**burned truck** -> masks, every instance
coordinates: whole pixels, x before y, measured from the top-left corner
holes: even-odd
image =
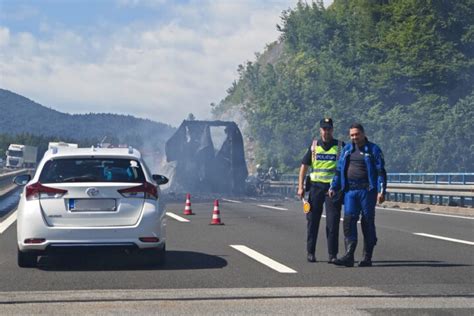
[[[191,192],[243,193],[245,189],[245,181],[248,175],[245,159],[242,135],[236,123],[227,121],[208,121],[184,120],[176,132],[166,143],[165,147],[167,162],[175,162],[174,175],[171,180],[171,189],[180,190]]]

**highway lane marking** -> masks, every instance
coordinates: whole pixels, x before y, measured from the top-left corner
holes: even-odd
[[[191,222],[187,219],[182,217],[171,212],[166,212],[166,215],[178,221],[183,222]]]
[[[467,241],[458,239],[451,238],[440,236],[423,233],[412,233],[415,235],[427,237],[437,239],[449,241],[459,243],[470,245],[474,245],[474,242]]]
[[[257,261],[278,272],[283,273],[296,273],[298,272],[258,252],[250,248],[243,245],[231,245],[229,246]]]
[[[430,215],[434,216],[447,217],[465,219],[474,220],[474,217],[463,216],[455,215],[441,214],[433,213],[429,213],[421,211],[417,211],[403,210],[395,208],[389,208],[377,207],[377,209],[382,210],[387,210],[401,212],[418,214],[425,215]]]
[[[339,220],[343,222],[345,220],[343,218],[339,218],[341,219]],[[322,217],[326,218],[326,215],[322,215]],[[359,223],[361,223],[360,219],[357,223],[361,224]]]
[[[17,211],[15,210],[7,219],[0,223],[0,234],[1,234],[6,230],[8,229],[10,225],[11,225],[16,221],[17,217]]]
[[[288,211],[288,209],[286,208],[284,208],[272,206],[260,204],[256,206],[258,206],[264,208],[273,209],[277,210]]]
[[[222,201],[224,201],[234,203],[239,203],[239,204],[243,202],[241,201],[234,200],[228,199],[222,199]]]

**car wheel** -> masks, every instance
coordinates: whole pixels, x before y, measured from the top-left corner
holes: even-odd
[[[37,261],[38,255],[30,253],[24,252],[23,252],[18,249],[17,254],[17,262],[19,267],[25,268],[32,267],[36,267],[37,265]]]
[[[146,265],[155,266],[164,264],[166,259],[166,246],[164,246],[163,249],[150,249],[142,250],[144,257]]]

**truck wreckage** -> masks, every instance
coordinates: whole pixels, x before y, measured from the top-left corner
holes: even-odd
[[[197,192],[236,193],[237,194],[244,193],[245,187],[245,181],[248,175],[245,159],[242,135],[236,123],[227,121],[208,121],[184,120],[174,135],[166,142],[165,147],[167,162],[176,162],[175,173],[171,180],[171,188],[175,190],[183,190]]]

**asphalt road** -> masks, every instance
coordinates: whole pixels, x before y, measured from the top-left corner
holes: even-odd
[[[81,310],[87,302],[91,312],[115,313],[120,305],[125,313],[139,310],[144,313],[154,313],[151,307],[162,308],[168,314],[181,314],[189,310],[197,314],[237,312],[263,314],[270,313],[283,314],[288,312],[322,314],[332,311],[377,315],[386,312],[398,315],[431,313],[474,314],[474,217],[439,216],[423,213],[378,209],[376,217],[378,244],[374,253],[374,266],[369,268],[346,268],[327,264],[327,251],[323,217],[317,247],[317,263],[307,263],[305,250],[306,222],[300,203],[292,200],[257,200],[230,198],[233,200],[220,200],[222,226],[209,225],[212,212],[212,201],[193,202],[192,208],[196,216],[182,216],[184,203],[168,204],[167,211],[189,220],[182,222],[169,215],[167,219],[167,262],[160,267],[148,267],[138,256],[110,253],[70,256],[41,257],[38,268],[21,270],[16,264],[16,227],[12,224],[0,235],[0,309],[13,313],[43,312],[50,313],[69,305],[68,313]],[[174,308],[165,302],[186,302]],[[361,257],[362,246],[358,245],[357,258]],[[341,222],[340,254],[343,249]],[[254,256],[266,256],[258,261]],[[139,306],[145,300],[147,304]]]

